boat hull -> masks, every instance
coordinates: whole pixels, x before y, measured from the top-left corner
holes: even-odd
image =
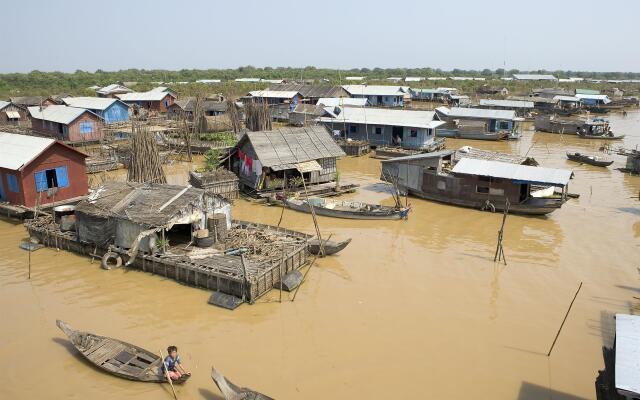
[[[354,211],[353,212],[349,211],[329,209],[321,206],[314,206],[314,211],[316,215],[338,218],[368,220],[397,220],[403,218],[403,210],[394,210],[388,213],[370,213]],[[311,213],[310,206],[306,203],[298,204],[284,199],[284,204],[289,208],[293,210],[307,213]]]
[[[527,202],[519,204],[510,204],[509,209],[510,214],[537,216],[547,215],[560,208],[566,201],[562,199],[540,199],[530,198]],[[497,202],[494,198],[493,207],[487,208],[484,202],[458,199],[444,196],[439,196],[418,191],[410,190],[408,194],[428,200],[450,205],[485,211],[493,211],[500,212],[504,211],[504,203]]]
[[[470,132],[464,132],[453,130],[443,130],[437,132],[438,137],[473,140],[485,140],[494,141],[506,139],[508,135],[501,133]]]
[[[350,237],[349,239],[341,242],[336,242],[328,240],[323,240],[324,244],[323,248],[324,252],[324,255],[332,255],[337,253],[346,248],[351,241]],[[310,253],[315,255],[319,255],[321,250],[320,242],[318,239],[308,240],[308,249]]]
[[[614,163],[612,162],[614,161],[600,161],[592,159],[587,156],[567,153],[567,158],[572,161],[579,162],[590,165],[600,167],[605,167],[609,166]]]
[[[63,321],[57,320],[56,324],[69,338],[71,342],[84,358],[101,370],[122,378],[136,381],[160,383],[166,382],[166,378],[161,368],[163,362],[161,358],[153,353],[132,344],[115,339],[96,335],[91,333],[78,331],[73,329]],[[177,384],[186,382],[191,375],[184,375],[181,379],[172,382]]]

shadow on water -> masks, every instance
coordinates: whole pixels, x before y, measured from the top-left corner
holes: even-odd
[[[541,399],[564,400],[586,400],[585,398],[558,391],[553,389],[538,385],[526,381],[522,383],[517,399],[520,400],[537,400]],[[595,374],[594,379],[595,381]]]
[[[226,400],[220,395],[215,393],[208,389],[205,389],[202,388],[198,389],[199,392],[202,397],[208,400]]]

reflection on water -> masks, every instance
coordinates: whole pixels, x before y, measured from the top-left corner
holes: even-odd
[[[321,231],[336,240],[353,237],[351,245],[337,256],[318,259],[293,303],[285,292],[282,304],[274,290],[253,306],[243,306],[232,312],[206,305],[209,292],[139,271],[99,269],[98,262],[50,248],[32,252],[32,280],[27,282],[28,254],[17,248],[26,231],[21,225],[0,220],[0,302],[4,305],[0,333],[0,351],[12,364],[5,370],[3,398],[158,399],[171,397],[165,386],[140,384],[111,377],[80,361],[55,326],[55,318],[65,319],[75,327],[137,343],[155,351],[175,343],[194,375],[187,384],[177,388],[179,399],[219,398],[208,374],[213,364],[233,380],[281,399],[370,398],[420,397],[462,399],[472,393],[481,398],[593,398],[593,380],[602,363],[600,347],[608,331],[609,314],[628,311],[637,281],[640,228],[639,203],[640,179],[612,169],[624,165],[624,158],[613,155],[615,163],[608,171],[567,162],[564,149],[596,152],[602,143],[564,136],[526,131],[521,141],[501,142],[448,141],[449,149],[465,145],[531,155],[544,166],[570,168],[576,172],[569,190],[581,195],[546,218],[507,217],[504,243],[508,266],[492,262],[502,215],[444,205],[409,197],[414,210],[407,221],[354,221],[319,217]],[[363,189],[346,197],[391,205],[392,197],[376,181],[380,173],[380,161],[367,157],[340,160],[341,182],[359,182]],[[234,217],[277,225],[283,209],[238,200],[234,205]],[[613,128],[628,135],[623,144],[630,148],[639,143],[640,112],[630,112],[626,120],[612,114]],[[311,233],[314,229],[309,215],[285,209],[282,226]],[[580,281],[584,284],[550,358],[545,356]],[[184,162],[166,167],[169,183],[185,184],[190,165]],[[91,176],[94,183],[102,179],[126,179],[124,170]]]

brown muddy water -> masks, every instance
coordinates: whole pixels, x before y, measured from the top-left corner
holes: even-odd
[[[597,151],[601,142],[527,131],[522,141],[497,143],[448,140],[449,149],[465,145],[532,155],[544,166],[572,168],[576,175],[569,188],[582,196],[545,218],[508,216],[504,243],[508,266],[492,262],[501,215],[460,208],[409,198],[413,208],[408,221],[356,221],[320,218],[321,230],[335,239],[353,237],[353,243],[339,255],[317,261],[293,303],[287,293],[279,305],[277,291],[232,312],[206,305],[210,293],[142,272],[123,270],[104,271],[86,258],[47,248],[32,253],[32,280],[27,280],[27,253],[17,248],[26,231],[21,225],[0,220],[0,303],[2,307],[0,350],[4,362],[2,399],[171,399],[169,386],[131,382],[102,373],[83,361],[54,324],[58,317],[78,328],[132,342],[155,351],[175,343],[194,378],[177,389],[179,399],[222,399],[208,375],[212,364],[237,383],[257,389],[278,399],[417,398],[556,399],[595,398],[594,381],[598,368],[602,368],[601,345],[611,342],[613,327],[612,313],[632,311],[639,288],[640,177],[630,177],[612,168],[624,165],[624,157],[615,156],[616,163],[608,170],[567,162],[564,150]],[[340,160],[343,181],[358,181],[363,188],[351,197],[363,200],[391,202],[391,198],[377,182],[380,161],[369,158]],[[233,211],[235,217],[276,225],[282,209],[237,201]],[[628,147],[640,144],[640,112],[630,112],[627,117],[610,116],[615,130],[628,135],[624,143]],[[286,210],[282,225],[310,233],[314,229],[309,215]],[[580,282],[584,283],[550,357],[546,356]],[[170,183],[184,183],[189,165],[171,166]],[[117,171],[112,178],[125,176]]]

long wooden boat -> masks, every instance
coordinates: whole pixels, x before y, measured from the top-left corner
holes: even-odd
[[[567,153],[567,158],[570,160],[587,164],[594,166],[602,167],[606,167],[612,164],[614,160],[605,160],[597,156],[578,153]]]
[[[324,255],[332,255],[337,253],[345,248],[351,241],[351,237],[349,239],[339,242],[328,240],[322,240],[323,246]],[[308,240],[308,249],[310,253],[315,255],[319,255],[321,250],[320,240],[316,239]]]
[[[56,324],[67,336],[76,349],[91,363],[103,370],[119,377],[136,381],[161,383],[167,381],[162,369],[163,361],[160,356],[134,345],[115,339],[75,330],[63,321],[57,319]],[[174,380],[173,383],[183,383],[189,379],[190,375],[185,375],[179,380]]]
[[[319,215],[338,218],[374,220],[389,219],[399,219],[408,217],[409,208],[399,208],[358,202],[346,201],[334,201],[322,198],[311,198],[310,201],[314,208],[315,213]],[[291,198],[283,199],[284,205],[294,210],[302,212],[311,213],[311,208],[306,200]]]
[[[211,376],[214,382],[226,400],[273,400],[273,398],[247,388],[242,388],[234,384],[228,380],[212,366],[212,371]]]
[[[593,135],[586,133],[579,132],[577,136],[584,139],[588,139],[609,140],[621,140],[625,138],[625,135],[614,135],[611,131],[607,132],[607,133],[599,135]]]

